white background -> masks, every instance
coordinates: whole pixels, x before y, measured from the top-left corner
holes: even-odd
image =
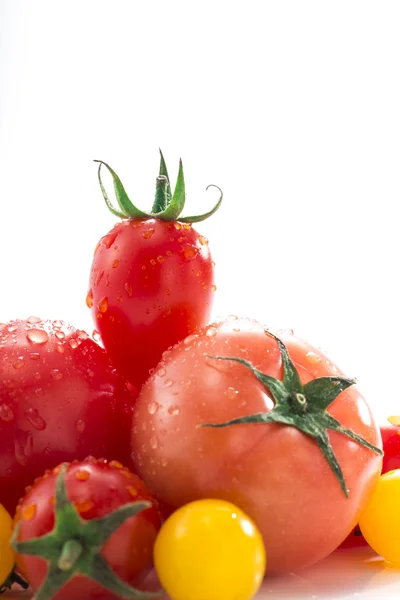
[[[164,150],[171,177],[175,178],[180,155],[183,159],[188,192],[187,213],[209,208],[216,199],[216,190],[205,191],[206,184],[217,183],[226,195],[219,213],[196,227],[208,237],[217,266],[216,314],[234,313],[256,317],[269,326],[288,327],[324,348],[350,375],[357,377],[371,404],[383,415],[400,411],[398,378],[399,296],[399,218],[396,212],[400,194],[400,4],[395,1],[284,1],[203,2],[96,0],[0,0],[0,320],[37,314],[42,317],[62,318],[90,331],[93,327],[85,301],[92,251],[98,240],[114,223],[103,202],[97,182],[95,157],[109,162],[120,175],[132,199],[145,209],[151,208],[158,165],[158,146]]]

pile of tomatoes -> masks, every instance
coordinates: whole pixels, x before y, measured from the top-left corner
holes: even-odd
[[[386,513],[400,494],[400,441],[395,424],[381,430],[359,388],[321,350],[288,330],[272,332],[254,320],[231,316],[209,323],[215,291],[214,268],[208,240],[192,225],[214,214],[222,202],[222,191],[215,207],[204,215],[181,216],[185,203],[185,183],[181,162],[174,192],[162,154],[154,204],[148,214],[133,205],[113,168],[100,161],[97,174],[105,202],[119,221],[99,242],[95,249],[86,299],[96,326],[93,338],[62,321],[47,321],[35,316],[0,324],[0,588],[7,589],[15,582],[29,581],[37,600],[151,598],[166,593],[174,600],[248,600],[255,595],[265,575],[295,571],[321,560],[344,543],[365,541],[355,524],[359,523],[368,542],[391,561],[400,563],[400,550],[388,532],[383,534]],[[112,174],[117,207],[109,198],[101,178],[104,167]],[[381,478],[383,446],[385,456]]]

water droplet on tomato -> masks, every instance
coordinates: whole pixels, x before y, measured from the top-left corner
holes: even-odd
[[[166,387],[171,387],[173,384],[173,380],[171,379],[168,379],[164,380],[164,383]]]
[[[108,307],[108,298],[106,297],[104,297],[100,302],[98,306],[98,308],[101,313],[105,313],[107,311]]]
[[[113,269],[114,268],[117,268],[118,266],[120,261],[118,260],[114,260],[112,264]]]
[[[152,259],[150,259],[150,264],[154,266],[155,264],[156,266],[156,260]]]
[[[321,362],[321,356],[312,351],[310,351],[306,353],[306,358],[309,363],[313,364]]]
[[[168,413],[173,416],[177,416],[180,412],[180,410],[179,408],[174,406],[170,406],[168,410]]]
[[[225,395],[228,399],[233,400],[236,398],[239,392],[234,388],[229,386],[225,392]]]
[[[36,388],[35,391],[35,395],[38,397],[40,397],[44,395],[43,389],[41,388]]]
[[[124,286],[127,293],[129,297],[132,297],[132,288],[130,284],[129,283],[125,283],[125,286]]]
[[[69,344],[72,349],[76,349],[77,348],[79,344],[76,338],[72,338],[69,340]]]
[[[12,408],[10,404],[5,403],[1,403],[3,404],[0,404],[0,419],[6,422],[10,422],[14,420],[14,413]]]
[[[99,333],[95,328],[92,333],[92,337],[94,341],[99,342],[100,340],[100,335]]]
[[[33,519],[36,514],[36,504],[34,503],[30,503],[22,509],[21,515],[24,520],[28,521]]]
[[[191,260],[196,257],[199,251],[199,249],[194,246],[190,245],[186,245],[182,248],[181,252],[185,260]]]
[[[56,351],[61,354],[63,354],[65,351],[64,345],[61,343],[59,343],[56,347]]]
[[[199,241],[201,245],[208,245],[208,239],[201,235],[199,237]]]
[[[179,231],[181,228],[181,224],[178,222],[174,222],[174,226],[177,231]]]
[[[116,239],[118,234],[118,232],[112,232],[108,234],[101,239],[101,243],[108,249],[112,246]]]
[[[86,305],[90,308],[94,307],[93,306],[93,293],[91,289],[90,289],[86,297]]]
[[[158,410],[159,406],[156,402],[152,402],[148,404],[148,411],[150,415],[154,415]]]
[[[167,467],[168,463],[167,459],[164,457],[162,457],[160,461],[162,467]]]
[[[185,345],[189,345],[196,341],[198,338],[197,334],[191,334],[184,339],[183,344]]]
[[[159,367],[161,368],[157,369],[156,374],[157,376],[162,377],[166,374],[166,369],[163,367]]]
[[[47,446],[44,450],[44,452],[47,456],[48,455],[51,453],[51,449],[48,447]]]
[[[86,428],[86,422],[80,419],[76,421],[75,427],[78,433],[82,433],[84,432]]]
[[[25,362],[24,361],[24,357],[22,356],[20,356],[14,361],[13,366],[16,369],[20,369],[24,366]]]
[[[33,408],[29,408],[24,411],[24,415],[28,421],[35,429],[40,430],[44,430],[46,427],[46,423],[37,410],[37,409]]]
[[[143,238],[148,239],[152,237],[155,232],[155,229],[153,228],[149,228],[149,229],[143,232]]]
[[[207,330],[206,332],[206,336],[209,337],[214,337],[217,333],[217,328],[210,326]]]
[[[94,504],[92,500],[88,499],[79,499],[81,500],[77,500],[73,503],[76,509],[80,514],[85,513],[91,510],[94,506]]]
[[[217,288],[217,287],[214,283],[211,287],[212,292],[216,292]]]
[[[165,259],[162,255],[158,255],[160,256],[157,256],[157,260],[161,265],[165,260]]]
[[[27,431],[19,430],[15,432],[14,445],[15,457],[18,463],[25,467],[32,453],[33,445],[33,440],[32,431]]]
[[[166,252],[166,256],[172,256],[172,254],[173,254],[171,250],[167,250]]]
[[[60,320],[54,320],[52,323],[54,329],[61,329],[63,325],[63,322]]]
[[[110,467],[118,469],[122,469],[124,468],[122,463],[116,460],[113,460],[109,462]]]
[[[158,445],[158,440],[156,436],[152,436],[150,439],[150,446],[152,449],[156,449]]]
[[[37,329],[33,329],[35,328],[31,329],[27,332],[26,336],[28,340],[31,344],[41,345],[47,343],[49,337],[46,331],[45,330]]]
[[[127,490],[131,496],[131,497],[136,498],[138,495],[138,491],[132,486],[127,486]]]
[[[75,476],[78,481],[84,481],[88,480],[89,476],[90,476],[89,471],[82,469],[80,469],[75,472]]]
[[[7,329],[9,333],[15,332],[17,329],[17,325],[13,323],[12,323],[8,325]]]
[[[60,370],[56,369],[52,369],[50,372],[51,376],[54,380],[59,380],[63,378],[63,374]]]
[[[31,316],[27,319],[27,323],[32,324],[37,324],[41,322],[41,319],[39,317],[35,316]]]

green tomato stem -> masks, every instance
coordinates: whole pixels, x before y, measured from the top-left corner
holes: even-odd
[[[65,541],[61,554],[58,560],[57,564],[60,570],[64,571],[68,571],[72,569],[76,562],[80,557],[83,551],[83,547],[81,543],[74,539]]]

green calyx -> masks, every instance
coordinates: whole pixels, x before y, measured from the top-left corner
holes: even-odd
[[[283,377],[282,381],[261,372],[254,367],[251,362],[237,357],[226,357],[205,355],[209,358],[218,360],[235,361],[247,367],[271,394],[274,402],[274,408],[268,412],[253,414],[238,418],[219,424],[204,424],[199,427],[222,428],[242,424],[251,424],[280,423],[288,426],[292,426],[315,440],[333,472],[337,478],[346,497],[348,497],[348,492],[342,471],[331,445],[328,435],[328,430],[335,431],[344,435],[361,445],[382,456],[383,452],[349,429],[345,428],[331,415],[326,410],[339,395],[343,391],[356,382],[348,378],[330,376],[317,378],[303,385],[285,346],[281,340],[266,330],[267,334],[275,338],[280,351],[283,367]]]
[[[137,208],[130,200],[119,177],[111,167],[103,161],[99,160],[93,161],[99,163],[98,174],[98,178],[103,197],[108,208],[112,214],[122,219],[142,219],[155,218],[167,221],[177,221],[191,223],[203,221],[216,212],[220,206],[224,195],[218,186],[211,184],[205,188],[214,187],[220,191],[220,198],[212,209],[204,214],[186,217],[180,217],[184,207],[186,198],[185,183],[183,171],[182,161],[180,160],[177,180],[174,192],[172,193],[166,165],[164,158],[160,149],[161,158],[160,163],[159,174],[156,181],[156,189],[155,198],[151,212],[144,212]],[[113,179],[114,190],[119,209],[115,208],[108,196],[101,178],[101,169],[103,165],[107,168]]]
[[[34,596],[34,600],[49,600],[76,575],[81,574],[93,580],[121,598],[140,600],[147,600],[161,596],[163,591],[156,593],[141,591],[129,585],[119,578],[111,568],[101,553],[102,547],[109,538],[126,520],[151,506],[149,502],[142,501],[130,503],[122,506],[105,516],[100,518],[89,520],[83,520],[68,497],[65,482],[65,475],[66,467],[64,464],[56,482],[55,505],[55,524],[53,529],[49,534],[26,541],[17,541],[21,522],[17,524],[12,537],[11,544],[15,551],[20,554],[26,554],[41,557],[49,562],[47,577]]]

